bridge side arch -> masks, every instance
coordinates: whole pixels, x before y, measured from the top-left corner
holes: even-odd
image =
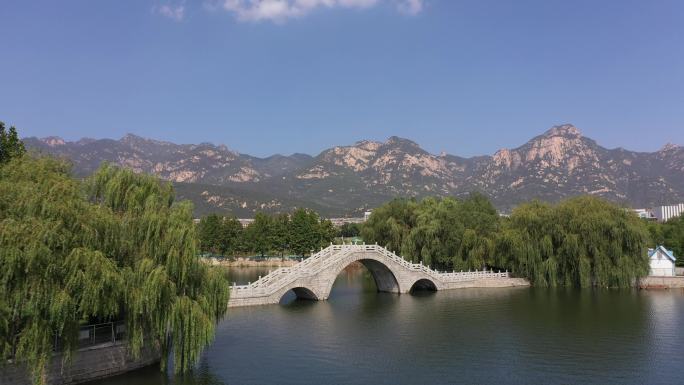
[[[327,298],[324,297],[320,290],[310,283],[306,282],[296,281],[277,291],[274,295],[270,296],[272,303],[279,303],[288,292],[292,291],[295,295],[297,299],[310,300],[319,300]]]
[[[419,291],[436,291],[439,289],[438,288],[434,281],[428,278],[420,278],[415,281],[411,286],[409,292],[414,293],[412,292]]]

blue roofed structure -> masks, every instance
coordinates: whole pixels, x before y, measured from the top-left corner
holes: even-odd
[[[648,253],[650,269],[649,275],[654,276],[675,276],[675,264],[676,258],[671,250],[666,249],[664,246],[660,245],[654,249],[649,249]]]

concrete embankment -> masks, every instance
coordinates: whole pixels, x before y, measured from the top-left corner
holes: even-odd
[[[684,276],[647,276],[639,280],[639,288],[644,289],[679,289],[684,288]]]
[[[444,290],[468,288],[498,288],[511,287],[530,286],[530,282],[526,279],[522,278],[516,278],[508,277],[510,278],[480,279],[471,281],[455,282],[445,284]]]
[[[99,345],[80,350],[76,352],[70,364],[62,364],[62,354],[55,354],[46,372],[46,385],[72,385],[113,376],[150,365],[158,363],[160,359],[160,353],[150,348],[143,348],[140,358],[135,359],[128,353],[126,344],[118,342]],[[26,367],[22,364],[8,363],[0,368],[0,385],[32,385],[31,377]]]

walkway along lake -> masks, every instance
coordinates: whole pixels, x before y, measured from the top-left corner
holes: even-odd
[[[376,383],[409,384],[427,383],[502,384],[682,384],[681,366],[684,359],[684,294],[679,290],[651,291],[623,290],[557,290],[526,288],[465,289],[405,295],[378,293],[369,272],[358,264],[340,273],[328,301],[294,301],[294,294],[278,305],[231,308],[228,316],[217,328],[216,341],[205,351],[195,374],[178,379],[168,378],[153,367],[97,382],[90,385],[146,385],[173,384],[196,385],[262,384],[361,384]],[[247,268],[230,273],[239,284],[252,281],[268,269]]]

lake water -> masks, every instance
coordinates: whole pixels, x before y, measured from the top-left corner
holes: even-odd
[[[230,309],[227,317],[217,328],[216,340],[205,352],[194,374],[179,378],[167,377],[154,367],[90,384],[105,385],[141,385],[174,384],[197,385],[258,384],[429,384],[449,383],[480,384],[684,384],[684,294],[678,290],[662,291],[554,290],[525,288],[469,289],[407,295],[376,293],[373,280],[364,268],[346,269],[338,278],[328,301],[314,302],[286,300],[280,305]],[[234,279],[245,283],[268,271],[250,268],[232,272]]]

